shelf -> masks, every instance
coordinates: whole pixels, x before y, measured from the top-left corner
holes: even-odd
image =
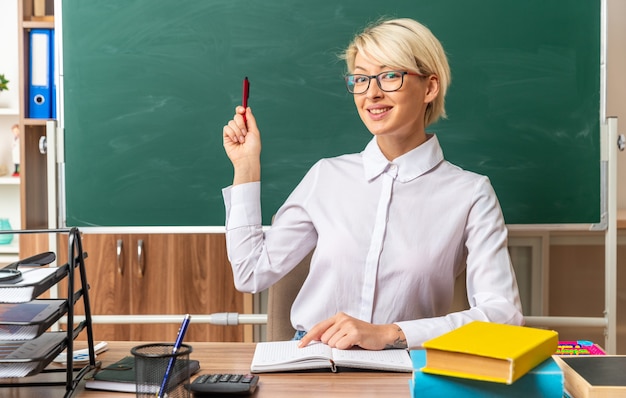
[[[19,241],[15,235],[13,241],[9,244],[4,244],[0,245],[0,255],[7,254],[15,254],[15,255],[19,254]]]
[[[0,108],[0,116],[19,116],[19,109],[15,108]]]
[[[3,177],[0,177],[0,185],[14,185],[19,186],[20,182],[20,177],[5,176],[1,176]]]
[[[53,119],[41,119],[27,118],[25,119],[24,120],[24,125],[29,126],[37,126],[35,125],[45,126],[48,121],[55,120]]]
[[[51,21],[23,21],[23,28],[30,29],[53,29],[54,27],[54,22],[53,20]]]

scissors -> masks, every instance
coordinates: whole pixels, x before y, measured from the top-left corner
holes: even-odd
[[[14,284],[19,282],[23,279],[21,271],[17,269],[20,265],[29,266],[39,266],[46,265],[52,262],[56,259],[56,255],[52,252],[44,252],[10,264],[1,269],[0,270],[0,284]]]

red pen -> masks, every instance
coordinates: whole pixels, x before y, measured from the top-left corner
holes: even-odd
[[[248,101],[250,85],[248,78],[249,77],[245,77],[243,81],[242,105],[246,110],[248,106]],[[244,122],[247,126],[246,114],[245,112],[243,115]]]

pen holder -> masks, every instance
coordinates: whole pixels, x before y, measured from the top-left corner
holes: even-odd
[[[192,347],[183,343],[174,355],[172,352],[175,344],[161,343],[139,345],[130,349],[135,359],[136,397],[156,397],[161,386],[170,362],[172,359],[174,361],[168,374],[168,380],[163,393],[161,396],[171,398],[189,398],[190,392],[185,388],[185,384],[189,384],[191,373],[189,355],[192,351]]]

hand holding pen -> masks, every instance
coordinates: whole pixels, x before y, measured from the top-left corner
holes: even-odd
[[[235,111],[236,111],[235,115],[231,121],[224,127],[224,134],[225,146],[227,137],[233,143],[237,143],[241,144],[245,143],[247,133],[249,126],[251,130],[256,128],[256,124],[248,126],[248,116],[251,116],[251,112],[248,108],[248,102],[250,91],[250,83],[248,77],[243,78],[242,93],[242,105],[236,107]],[[238,118],[240,114],[241,118]]]
[[[250,108],[247,108],[250,84],[246,77],[243,82],[242,106],[237,106],[235,112],[234,116],[223,129],[223,143],[226,153],[233,165],[235,174],[234,175],[233,185],[250,182],[260,181],[260,158],[261,146],[260,133],[256,123],[256,120]]]

